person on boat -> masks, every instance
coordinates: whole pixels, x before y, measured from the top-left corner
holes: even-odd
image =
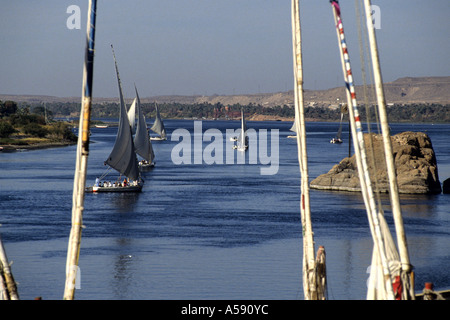
[[[94,186],[97,187],[99,186],[99,178],[97,177],[95,181],[95,182]]]
[[[127,185],[127,179],[125,178],[123,182],[123,186],[126,187]]]

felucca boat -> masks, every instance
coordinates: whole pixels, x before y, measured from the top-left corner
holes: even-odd
[[[342,128],[343,117],[344,113],[342,112],[341,111],[341,115],[339,128],[337,133],[335,137],[330,140],[330,143],[335,144],[339,144],[343,143],[342,138],[341,140]]]
[[[153,125],[153,126],[149,129],[156,133],[159,135],[157,136],[151,136],[150,139],[153,140],[167,140],[165,127],[159,112],[158,106],[155,103],[156,113],[155,121]]]
[[[86,188],[88,192],[140,192],[143,185],[143,181],[140,176],[139,167],[136,153],[136,149],[133,140],[132,132],[123,96],[121,83],[113,47],[112,47],[118,83],[120,101],[119,124],[115,144],[109,156],[104,164],[110,167],[102,177],[96,179],[94,186]],[[104,181],[104,179],[108,173],[110,168],[115,169],[121,176],[114,182],[108,181]],[[124,178],[122,182],[122,177]]]
[[[237,145],[234,145],[233,148],[238,150],[239,151],[246,151],[248,148],[248,137],[246,131],[247,130],[246,126],[246,122],[244,116],[243,110],[241,109],[241,131],[239,136],[236,141],[237,141]]]
[[[136,126],[134,141],[136,152],[143,159],[139,161],[139,169],[142,173],[148,171],[153,168],[155,164],[154,161],[155,156],[152,145],[151,143],[145,118],[142,111],[141,106],[139,95],[136,87],[135,86],[136,96],[135,102],[135,107],[137,111],[138,116],[138,120]]]
[[[295,121],[290,129],[291,132],[297,133],[296,130],[296,126]],[[295,135],[288,135],[287,138],[295,138],[296,140],[297,136],[296,133]]]

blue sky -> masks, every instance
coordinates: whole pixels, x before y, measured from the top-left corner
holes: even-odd
[[[176,94],[181,95],[246,94],[292,90],[293,86],[290,0],[98,0],[98,6],[93,97],[114,97],[118,95],[113,61],[110,45],[114,45],[125,96],[132,99],[136,82],[141,97]],[[0,94],[20,94],[49,95],[63,97],[81,96],[81,91],[88,1],[64,0],[0,0]],[[450,6],[448,0],[373,0],[372,4],[380,7],[381,29],[377,30],[383,78],[386,83],[406,76],[450,76],[450,36]],[[325,89],[343,85],[342,73],[331,7],[328,0],[300,0],[303,43],[304,79],[305,89]],[[361,84],[360,59],[354,0],[341,0],[342,15],[356,84]],[[78,5],[81,10],[81,29],[68,29],[66,23],[71,14],[66,12],[69,5]]]

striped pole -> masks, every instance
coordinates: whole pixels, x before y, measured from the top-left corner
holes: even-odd
[[[349,115],[358,170],[361,189],[367,212],[375,247],[376,247],[379,253],[386,281],[385,285],[385,289],[387,293],[388,299],[394,300],[392,284],[382,232],[375,201],[369,172],[367,162],[367,158],[365,148],[364,138],[356,97],[355,87],[352,74],[350,60],[345,37],[343,23],[341,18],[340,7],[338,1],[332,0],[331,3],[337,31],[339,45],[341,52],[341,58],[343,70],[347,91],[347,98],[349,102]]]
[[[66,276],[64,296],[64,300],[73,300],[75,289],[75,283],[77,275],[79,255],[81,242],[82,220],[83,215],[87,165],[87,161],[89,153],[89,136],[92,94],[94,55],[95,35],[96,10],[97,0],[90,0],[89,3],[87,29],[85,59],[83,78],[83,87],[79,128],[79,133],[76,158],[76,164],[74,178],[73,196],[72,217],[72,226],[70,234],[69,241],[66,265]]]

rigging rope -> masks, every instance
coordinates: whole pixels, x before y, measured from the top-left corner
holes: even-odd
[[[109,174],[109,173],[113,168],[109,166],[106,170],[99,178],[99,180],[101,180]]]
[[[371,111],[368,94],[367,85],[367,81],[365,57],[368,51],[367,26],[364,22],[364,19],[361,20],[361,16],[362,4],[359,0],[355,0],[355,7],[357,23],[359,49],[360,53],[360,58],[363,86],[363,91],[366,113],[366,119],[368,134],[368,140],[369,144],[368,148],[371,154],[372,176],[375,187],[375,193],[379,210],[383,213],[383,207],[381,201],[379,187],[379,182],[376,174],[378,170],[375,159],[373,136],[371,133]],[[381,133],[380,123],[378,113],[378,109],[374,107],[373,109],[375,114],[377,129],[377,134]],[[365,34],[364,41],[367,50],[364,53],[362,34]],[[373,83],[369,86],[372,88],[373,95],[375,98],[375,89]],[[369,67],[370,76],[369,79],[373,79],[372,69]],[[364,33],[362,33],[362,29],[364,29]]]

